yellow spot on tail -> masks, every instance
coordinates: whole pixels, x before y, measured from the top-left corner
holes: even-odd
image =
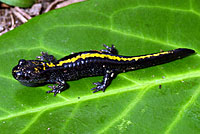
[[[112,59],[110,60],[126,61],[130,61],[134,60],[136,61],[140,59],[148,58],[158,56],[164,54],[174,53],[172,52],[174,51],[170,51],[166,52],[162,52],[154,54],[144,55],[145,56],[132,57],[128,58],[116,56],[113,56],[108,54],[92,53],[88,53],[79,55],[70,59],[65,60],[61,61],[57,64],[55,65],[57,66],[61,66],[65,63],[69,63],[73,62],[72,63],[78,60],[79,59],[84,59],[94,57],[103,58]],[[54,65],[55,67],[54,63],[53,65],[51,65],[52,67]],[[49,65],[47,65],[49,66],[51,66]]]

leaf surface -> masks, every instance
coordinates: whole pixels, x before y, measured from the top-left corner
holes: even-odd
[[[122,1],[118,0],[91,0],[66,7],[61,9],[55,10],[34,18],[27,23],[0,37],[0,53],[1,57],[0,76],[0,127],[2,133],[75,133],[159,133],[173,133],[198,133],[200,130],[200,90],[199,86],[200,76],[199,48],[200,32],[200,3],[196,0],[170,0],[166,1],[160,0],[147,0],[143,1],[137,0]],[[55,97],[51,94],[46,94],[45,91],[49,90],[47,86],[37,87],[26,87],[22,85],[13,78],[11,72],[12,68],[16,65],[19,59],[34,59],[43,51],[55,55],[58,59],[73,52],[92,50],[99,50],[103,49],[101,44],[114,44],[121,55],[126,55],[131,56],[154,53],[164,49],[165,51],[177,48],[187,48],[194,49],[197,53],[186,58],[161,65],[120,74],[113,81],[104,93],[100,92],[93,94],[90,89],[93,88],[92,82],[100,81],[103,77],[91,77],[69,82],[70,88]]]

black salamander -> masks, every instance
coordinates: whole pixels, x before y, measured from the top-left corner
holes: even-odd
[[[92,89],[94,93],[98,91],[104,91],[108,87],[115,76],[120,73],[123,72],[140,69],[165,63],[189,56],[196,52],[193,50],[184,48],[180,48],[168,51],[145,55],[135,56],[123,56],[119,55],[113,44],[111,48],[104,44],[105,49],[98,51],[97,50],[75,53],[58,60],[52,55],[48,55],[47,53],[41,52],[42,56],[38,56],[39,60],[25,60],[23,59],[19,60],[18,65],[13,68],[12,73],[13,77],[17,80],[24,85],[29,86],[39,86],[51,83],[58,84],[53,86],[49,86],[52,90],[46,92],[49,93],[54,93],[54,96],[67,88],[68,86],[66,82],[67,81],[77,80],[85,77],[98,76],[104,76],[101,82],[92,83],[97,86]]]

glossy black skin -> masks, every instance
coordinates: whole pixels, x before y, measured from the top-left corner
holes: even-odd
[[[169,54],[162,54],[158,56],[153,56],[148,58],[140,59],[136,61],[119,61],[106,58],[92,57],[84,59],[81,58],[74,62],[66,63],[61,66],[49,67],[46,63],[52,63],[56,65],[61,61],[67,60],[82,54],[94,53],[105,54],[113,56],[128,58],[132,56],[120,56],[114,46],[110,47],[104,45],[106,49],[99,51],[88,51],[72,54],[63,58],[59,60],[56,60],[55,57],[46,53],[42,53],[42,56],[38,56],[39,60],[20,60],[17,66],[14,67],[12,71],[13,77],[24,85],[29,86],[39,86],[50,83],[56,83],[58,86],[49,86],[52,90],[46,93],[54,93],[54,96],[67,88],[68,86],[66,82],[67,81],[77,80],[85,77],[98,76],[104,76],[102,82],[92,83],[97,86],[93,89],[94,93],[101,90],[104,91],[108,87],[115,76],[119,73],[148,67],[165,63],[185,57],[195,52],[194,50],[182,48],[169,51],[168,50]],[[45,69],[43,68],[45,63]],[[135,56],[138,57],[140,56]]]

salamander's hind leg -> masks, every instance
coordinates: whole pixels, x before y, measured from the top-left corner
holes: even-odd
[[[113,71],[108,70],[104,77],[102,82],[97,82],[92,84],[96,85],[96,87],[91,89],[92,90],[94,90],[93,93],[100,91],[100,90],[104,92],[105,90],[110,84],[113,79],[116,75]]]
[[[59,84],[57,86],[55,85],[51,86],[47,86],[53,90],[50,90],[46,92],[48,93],[54,93],[54,96],[56,96],[56,94],[60,93],[65,90],[65,89],[69,87],[67,83],[63,80],[59,79],[59,81],[55,83]]]
[[[116,55],[118,54],[118,52],[114,45],[113,45],[110,47],[104,44],[103,45],[106,49],[99,50],[102,52]]]
[[[46,52],[41,52],[41,55],[43,56],[39,56],[35,57],[42,61],[46,61],[45,60],[48,62],[56,62],[56,58],[52,55],[50,55]]]

